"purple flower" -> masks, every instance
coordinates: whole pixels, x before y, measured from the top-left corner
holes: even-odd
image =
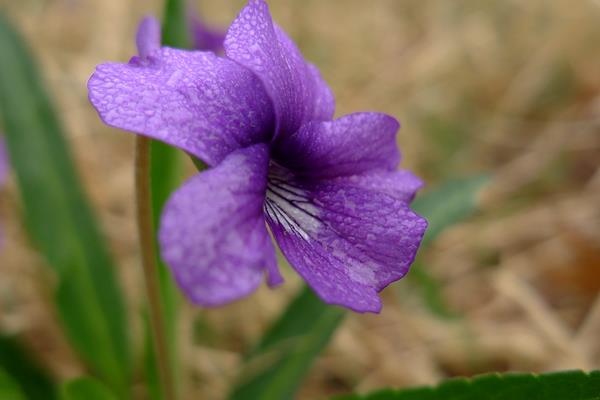
[[[112,63],[99,65],[89,82],[89,97],[104,123],[169,143],[208,163],[210,169],[191,178],[171,196],[162,215],[159,236],[162,255],[184,292],[195,303],[205,306],[222,305],[252,293],[260,284],[265,274],[270,287],[282,282],[267,225],[290,264],[325,302],[344,306],[360,312],[377,312],[382,308],[378,292],[407,273],[428,223],[409,209],[409,203],[423,183],[408,171],[396,171],[400,158],[395,139],[399,124],[393,117],[373,112],[356,113],[332,120],[335,106],[333,95],[315,67],[305,61],[295,44],[272,20],[265,0],[250,0],[229,29],[224,43],[225,57],[218,57],[213,53],[160,47],[157,23],[149,18],[142,22],[138,36],[139,56],[133,57],[128,64]]]

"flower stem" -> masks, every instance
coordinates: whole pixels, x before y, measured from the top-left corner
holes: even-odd
[[[137,220],[141,257],[150,312],[150,324],[152,331],[153,344],[156,353],[158,373],[165,400],[176,400],[173,379],[171,375],[166,333],[159,290],[158,271],[156,259],[152,213],[152,206],[150,180],[150,139],[142,136],[137,136],[136,144],[135,174],[136,188]]]

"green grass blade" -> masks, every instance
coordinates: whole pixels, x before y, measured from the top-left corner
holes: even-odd
[[[19,384],[8,374],[0,367],[0,399],[5,400],[27,400],[27,398],[24,394]]]
[[[52,378],[46,370],[33,358],[29,352],[19,341],[16,337],[10,336],[0,336],[0,369],[3,369],[18,384],[26,398],[30,400],[52,400],[56,399],[56,389]],[[5,398],[0,395],[0,400]]]
[[[483,375],[470,379],[460,378],[448,380],[435,387],[426,387],[397,390],[386,389],[365,395],[354,395],[338,397],[335,400],[600,400],[600,371],[595,371],[588,374],[580,371],[565,371],[539,375],[519,373],[491,374]]]
[[[292,399],[313,362],[327,344],[335,330],[339,325],[345,314],[344,309],[326,305],[308,288],[304,287],[299,294],[290,304],[280,318],[268,331],[258,345],[248,356],[239,381],[229,398],[233,400],[260,399],[271,400]]]
[[[81,356],[97,374],[123,393],[130,373],[130,365],[127,342],[125,311],[121,294],[114,275],[114,266],[82,189],[60,124],[32,59],[23,41],[0,14],[0,110],[12,167],[15,171],[23,203],[26,227],[33,242],[58,276],[57,307],[71,342]]]
[[[99,382],[92,378],[86,377],[75,379],[64,384],[61,388],[61,400],[117,400],[116,396],[110,392],[108,388],[103,385]]]

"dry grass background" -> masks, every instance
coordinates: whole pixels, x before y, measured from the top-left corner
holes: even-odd
[[[361,392],[384,385],[399,386],[434,383],[446,377],[492,371],[517,370],[544,371],[569,368],[600,369],[600,0],[505,0],[491,1],[469,0],[271,0],[274,17],[297,40],[305,55],[319,66],[337,95],[338,115],[357,110],[381,110],[397,116],[404,124],[398,139],[404,154],[404,166],[414,169],[430,183],[484,171],[493,173],[494,179],[481,198],[478,216],[446,232],[427,254],[425,267],[442,282],[444,300],[463,317],[445,321],[429,312],[415,289],[405,280],[385,290],[385,308],[380,316],[352,315],[339,330],[305,382],[300,398],[311,399],[356,388]],[[133,37],[137,21],[143,14],[160,12],[158,1],[88,0],[0,0],[0,7],[10,15],[31,42],[63,116],[86,187],[101,216],[102,225],[118,259],[132,312],[139,310],[142,301],[132,199],[132,136],[103,126],[86,100],[85,82],[97,63],[108,60],[126,60],[134,52]],[[298,277],[286,270],[287,285],[273,292],[263,288],[248,300],[216,310],[196,310],[186,307],[180,331],[185,363],[186,398],[221,399],[235,376],[241,353],[253,344],[299,285]],[[59,331],[49,301],[52,279],[25,238],[19,220],[19,202],[13,182],[0,202],[0,213],[8,235],[1,257],[0,302],[0,331],[20,333],[60,378],[77,375],[81,368]],[[226,26],[242,5],[242,0],[203,0],[200,8],[208,21]],[[132,333],[140,338],[138,325]]]

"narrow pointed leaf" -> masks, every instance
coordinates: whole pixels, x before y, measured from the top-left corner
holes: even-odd
[[[27,398],[19,385],[16,380],[15,380],[0,367],[0,399],[5,400],[27,400]]]
[[[109,389],[98,381],[89,377],[84,377],[75,379],[64,384],[61,389],[61,400],[117,400],[117,397],[111,393]]]
[[[58,278],[56,305],[71,343],[93,371],[121,392],[125,390],[130,371],[130,366],[126,334],[126,320],[122,297],[115,278],[113,264],[81,186],[60,124],[32,59],[24,43],[5,18],[0,16],[0,113],[12,167],[15,171],[24,207],[25,222],[30,237]]]
[[[400,390],[386,389],[365,395],[354,395],[338,397],[335,400],[600,400],[600,371],[595,371],[588,374],[580,371],[565,371],[540,375],[517,373],[495,374],[488,374],[469,379],[460,378],[446,381],[435,387],[423,387]]]

